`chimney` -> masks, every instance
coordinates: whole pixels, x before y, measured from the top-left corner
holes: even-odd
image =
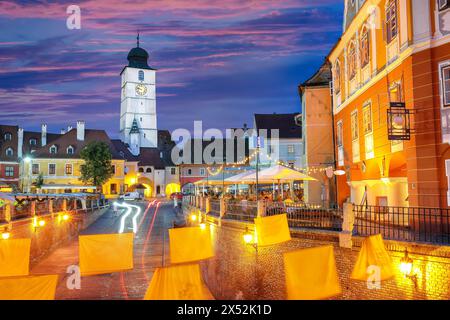
[[[67,129],[67,132],[70,132],[73,128],[73,127],[69,125]]]
[[[77,140],[80,141],[84,141],[85,137],[85,122],[81,120],[78,120],[77,123]]]
[[[22,158],[23,154],[23,146],[24,130],[23,128],[19,128],[18,131],[18,158]]]
[[[63,135],[67,132],[66,131],[63,127],[60,132],[62,136]]]
[[[47,126],[46,124],[42,124],[41,129],[41,146],[45,146],[47,143]]]

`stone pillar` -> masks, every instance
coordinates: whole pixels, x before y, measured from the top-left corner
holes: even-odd
[[[48,208],[50,215],[51,213],[52,219],[54,216],[53,203],[53,199],[49,199],[48,202]]]
[[[266,216],[266,202],[263,200],[258,200],[257,205],[257,215],[258,217],[262,217]]]
[[[207,214],[211,211],[210,206],[210,198],[208,197],[206,197],[205,202],[205,214]]]
[[[352,249],[352,237],[354,222],[354,217],[353,206],[352,204],[347,202],[343,204],[343,217],[342,232],[339,233],[339,241],[340,247]]]
[[[81,199],[82,207],[83,210],[87,210],[87,208],[86,199]]]
[[[220,198],[220,218],[221,218],[225,215],[226,211],[226,203],[224,198]]]
[[[12,221],[12,214],[14,209],[14,205],[10,203],[6,203],[8,204],[5,204],[4,212],[5,216],[5,220],[7,221],[8,225],[8,229],[12,228],[11,227]]]

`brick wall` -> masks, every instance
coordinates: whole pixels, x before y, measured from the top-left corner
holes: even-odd
[[[246,224],[239,222],[222,220],[219,228],[217,218],[209,217],[208,221],[212,224],[212,235],[216,253],[215,257],[201,263],[205,281],[213,294],[218,299],[285,299],[285,290],[283,260],[282,253],[290,251],[310,247],[333,244],[335,249],[336,263],[343,293],[335,298],[348,300],[367,299],[373,300],[386,299],[450,299],[450,247],[440,247],[387,241],[386,245],[389,249],[397,273],[394,279],[383,281],[379,290],[369,290],[365,281],[350,280],[350,276],[358,255],[361,238],[354,238],[354,249],[339,248],[337,233],[329,232],[316,232],[306,231],[292,232],[293,239],[286,243],[266,248],[259,247],[257,255],[254,248],[243,243],[242,237]],[[417,289],[412,280],[404,277],[399,270],[399,262],[403,254],[406,245],[414,262],[414,268],[417,275]]]

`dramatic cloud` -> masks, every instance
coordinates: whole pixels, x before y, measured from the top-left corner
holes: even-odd
[[[172,130],[179,127],[192,129],[194,120],[203,120],[206,126],[223,128],[240,126],[245,122],[251,125],[253,113],[300,112],[300,103],[297,92],[297,85],[308,77],[318,68],[341,33],[343,0],[132,0],[50,1],[16,1],[0,2],[0,123],[18,124],[34,130],[44,121],[55,131],[80,119],[86,120],[89,127],[106,128],[113,137],[117,134],[119,122],[120,88],[119,74],[126,63],[127,52],[135,45],[137,29],[141,35],[141,44],[150,54],[150,65],[158,69],[157,84],[157,106],[159,127]],[[81,30],[66,29],[67,5],[78,4],[81,9]]]

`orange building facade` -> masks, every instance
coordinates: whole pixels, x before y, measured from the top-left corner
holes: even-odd
[[[450,207],[449,181],[450,177],[450,1],[442,0],[347,0],[346,4],[343,35],[329,55],[333,76],[333,106],[336,141],[335,151],[337,168],[346,172],[337,178],[338,200],[340,204],[347,201],[357,204],[391,206]],[[400,107],[400,111],[394,112],[388,110],[393,107]],[[403,137],[397,136],[400,131]]]

